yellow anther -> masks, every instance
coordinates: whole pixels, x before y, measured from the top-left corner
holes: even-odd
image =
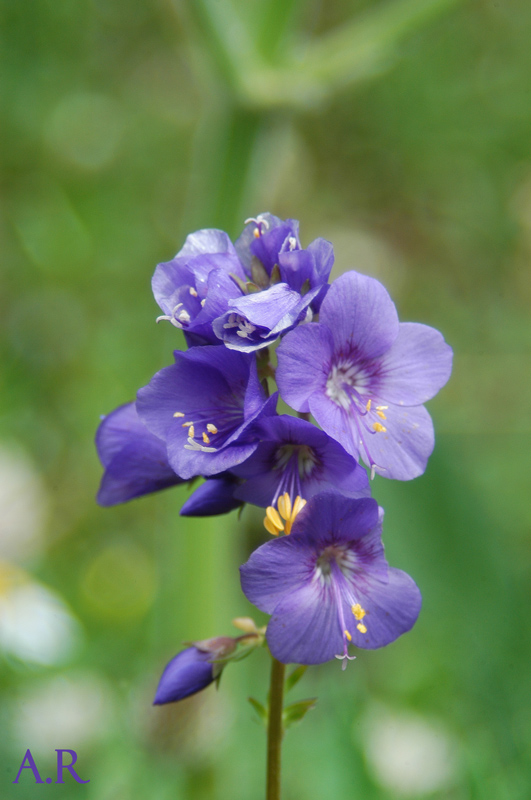
[[[365,634],[367,632],[367,628],[366,627],[363,623],[359,623],[356,627],[362,634]]]
[[[349,642],[353,641],[352,640],[352,637],[349,631],[345,629],[344,632],[344,634]]]
[[[266,529],[271,535],[278,536],[280,531],[275,527],[267,516],[266,516],[263,521],[264,526]]]
[[[204,298],[203,300],[202,298],[200,305],[201,303],[201,307],[205,307],[204,306],[206,302],[206,298]]]
[[[382,411],[378,410],[376,412],[379,417],[384,420],[388,419],[387,418],[385,414]]]
[[[255,238],[259,238],[260,236],[260,231],[258,227],[254,229],[253,234],[253,235]]]
[[[369,411],[371,410],[372,401],[370,398],[367,402],[366,406],[366,410]]]
[[[380,423],[379,422],[375,422],[372,427],[377,432],[386,432],[387,429]]]
[[[284,528],[284,524],[281,519],[276,509],[272,506],[268,506],[266,509],[266,516],[276,528],[281,532]]]
[[[291,500],[289,495],[286,491],[278,500],[277,504],[280,515],[286,521],[290,520],[292,511]]]
[[[198,296],[198,294],[195,288],[194,287],[190,287],[189,290],[189,294],[194,297],[197,298]]]
[[[292,522],[298,514],[306,504],[308,502],[299,496],[297,496],[294,503],[292,513]]]
[[[208,444],[210,443],[210,439],[207,434],[208,433],[203,432],[202,435],[203,442],[206,444]]]
[[[172,415],[176,418],[180,418],[185,416],[186,415],[182,412],[176,412]]]
[[[357,620],[362,620],[366,614],[366,612],[361,606],[359,603],[354,604],[356,605],[352,605],[351,609],[353,614]]]
[[[195,437],[195,433],[194,426],[192,423],[189,427],[188,436],[193,439]]]
[[[218,433],[218,429],[217,428],[214,424],[210,423],[208,423],[206,427],[208,432],[213,433],[211,434],[216,434]]]
[[[193,425],[193,422],[191,421],[187,421],[183,423],[182,422],[182,427],[189,427]]]
[[[388,406],[384,405],[379,405],[375,408],[377,408],[377,410],[387,410],[388,408]]]

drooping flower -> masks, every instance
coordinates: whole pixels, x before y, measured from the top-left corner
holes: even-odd
[[[213,323],[214,332],[230,348],[246,352],[250,352],[263,348],[300,323],[311,320],[314,311],[318,311],[321,302],[326,292],[328,279],[333,262],[333,249],[331,243],[318,238],[305,249],[301,248],[296,220],[283,221],[269,214],[263,214],[250,221],[235,246],[241,260],[251,277],[248,294],[229,301],[227,311]]]
[[[230,473],[226,473],[208,479],[196,489],[184,503],[180,511],[181,516],[203,517],[224,514],[242,506],[244,502],[234,496],[235,489],[239,486],[240,480]]]
[[[297,496],[307,500],[319,492],[335,489],[352,498],[371,496],[366,471],[332,438],[305,420],[285,415],[279,415],[261,419],[253,428],[261,440],[255,451],[245,462],[234,468],[235,474],[247,480],[235,490],[235,497],[262,507],[275,506],[280,498],[287,492],[293,507]]]
[[[96,434],[96,446],[101,463],[105,469],[97,496],[97,502],[103,506],[111,506],[182,483],[184,482],[169,465],[166,450],[166,443],[149,431],[138,416],[134,402],[117,408],[103,419]]]
[[[247,598],[261,610],[271,615],[266,635],[272,655],[283,663],[318,664],[335,658],[350,660],[348,648],[351,643],[359,648],[372,649],[387,645],[413,626],[420,611],[421,595],[413,580],[400,570],[389,567],[384,555],[381,534],[383,512],[374,500],[367,498],[353,500],[335,493],[322,493],[312,498],[297,516],[290,535],[269,541],[257,549],[240,569],[242,588]]]
[[[238,639],[231,637],[217,637],[210,639],[196,642],[190,647],[178,653],[165,667],[158,686],[153,704],[160,705],[181,700],[204,689],[220,676],[223,665],[215,660],[229,656],[236,648]]]
[[[267,398],[258,378],[254,356],[231,351],[225,347],[207,346],[195,347],[185,352],[175,351],[175,364],[163,369],[154,376],[149,385],[138,391],[137,410],[142,420],[151,432],[166,441],[169,464],[181,478],[186,479],[199,475],[210,476],[225,472],[246,459],[257,448],[258,440],[250,431],[250,425],[260,417],[275,413],[277,395]]]
[[[158,265],[152,278],[152,287],[155,299],[164,313],[157,321],[166,320],[183,331],[189,346],[206,343],[220,345],[219,340],[212,330],[212,321],[226,311],[229,300],[238,298],[243,293],[236,280],[245,281],[247,277],[233,245],[226,233],[215,229],[204,229],[189,235],[183,247],[172,260]]]
[[[386,290],[377,280],[349,271],[333,282],[322,304],[318,323],[302,326],[288,333],[278,349],[277,381],[282,398],[299,412],[311,412],[321,427],[355,457],[360,455],[371,470],[389,478],[408,480],[423,473],[435,442],[431,419],[423,404],[437,393],[450,377],[453,352],[436,329],[417,323],[399,323],[395,307]]]

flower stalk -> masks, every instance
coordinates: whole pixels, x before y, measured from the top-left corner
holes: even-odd
[[[283,734],[283,723],[282,719],[285,670],[285,665],[272,656],[271,677],[270,682],[269,705],[267,736],[267,767],[266,800],[280,800],[281,782],[281,749]]]

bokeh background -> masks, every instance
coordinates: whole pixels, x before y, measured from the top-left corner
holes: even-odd
[[[100,474],[92,438],[101,416],[132,397],[182,344],[174,328],[156,324],[149,279],[157,262],[171,259],[191,230],[220,226],[236,238],[246,218],[265,210],[300,219],[303,244],[323,235],[335,245],[335,275],[353,267],[385,282],[403,318],[439,327],[455,350],[455,371],[449,384],[430,405],[438,434],[426,475],[405,485],[376,478],[373,493],[386,509],[385,539],[389,561],[413,575],[423,591],[424,608],[415,630],[383,651],[363,652],[344,674],[334,662],[308,671],[292,698],[319,696],[318,706],[284,741],[285,800],[433,798],[452,800],[527,800],[531,795],[530,481],[531,407],[529,304],[531,300],[531,6],[527,0],[387,0],[37,0],[7,3],[2,9],[3,86],[0,457],[0,796],[30,800],[46,792],[26,769],[16,787],[11,784],[29,747],[44,778],[54,775],[54,748],[76,749],[79,775],[90,784],[53,786],[54,797],[93,800],[246,800],[263,796],[265,736],[245,698],[265,699],[268,665],[265,651],[226,670],[221,685],[177,705],[154,709],[151,702],[161,670],[185,640],[232,633],[231,618],[253,612],[240,592],[237,568],[265,535],[252,509],[215,520],[183,520],[178,515],[187,489],[175,489],[113,509],[99,509],[94,500]]]

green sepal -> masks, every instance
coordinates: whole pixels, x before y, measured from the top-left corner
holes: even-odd
[[[262,289],[269,287],[269,276],[265,268],[260,260],[256,256],[252,256],[251,261],[251,274],[252,280],[256,285]]]
[[[230,277],[232,278],[242,291],[245,294],[247,294],[247,282],[242,279],[238,276],[232,273],[230,273]]]
[[[307,712],[313,709],[317,702],[317,698],[311,698],[299,701],[284,708],[282,716],[284,729],[286,729],[299,722],[303,719]]]
[[[280,283],[282,280],[280,272],[279,264],[275,264],[271,272],[270,282],[272,286],[273,285]]]
[[[247,697],[248,701],[252,706],[256,712],[259,719],[262,724],[267,728],[268,720],[268,714],[267,710],[264,705],[252,697]]]
[[[255,650],[259,643],[257,636],[256,642],[250,645],[245,645],[234,652],[224,657],[217,659],[212,659],[210,663],[216,664],[220,664],[224,665],[231,662],[236,662],[242,660],[247,657]]]
[[[262,291],[261,287],[255,283],[253,282],[249,281],[245,284],[246,288],[246,294],[258,293],[258,292]]]
[[[299,681],[305,673],[307,669],[307,665],[300,665],[295,668],[287,678],[285,684],[285,688],[286,692],[291,690]]]
[[[301,296],[304,296],[310,289],[310,283],[309,279],[306,279],[302,285],[300,291]]]

